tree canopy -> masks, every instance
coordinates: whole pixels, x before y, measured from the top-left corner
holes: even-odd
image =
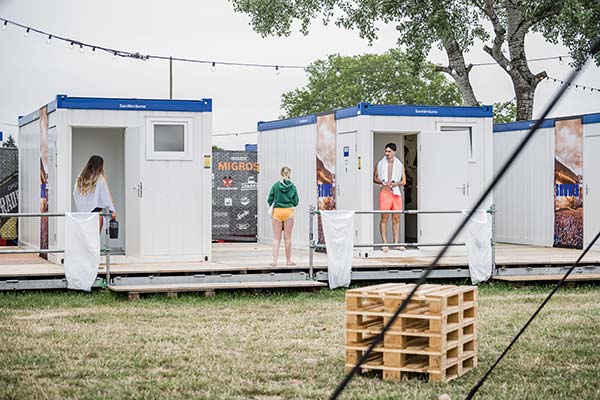
[[[535,88],[546,75],[545,71],[532,72],[526,59],[525,38],[530,31],[540,32],[550,43],[561,42],[569,48],[573,67],[580,68],[588,55],[591,42],[600,36],[600,2],[596,0],[515,0],[511,1],[489,0],[257,0],[232,0],[235,10],[251,15],[251,24],[255,30],[263,35],[288,36],[295,21],[300,23],[300,31],[306,34],[312,21],[320,16],[325,24],[332,22],[345,29],[358,29],[362,37],[371,41],[375,40],[381,23],[395,24],[398,34],[398,44],[406,48],[411,58],[418,64],[422,62],[432,47],[436,46],[444,50],[448,57],[448,64],[437,68],[453,77],[459,88],[464,105],[476,105],[478,101],[471,84],[470,73],[472,66],[465,62],[465,55],[479,39],[486,43],[484,49],[491,57],[512,79],[517,105],[517,119],[532,119]],[[600,66],[600,54],[594,60]]]
[[[348,56],[331,55],[327,59],[314,61],[307,69],[308,81],[307,86],[282,94],[282,107],[285,117],[299,116],[354,105],[363,101],[375,104],[410,104],[455,105],[461,104],[461,98],[456,85],[436,70],[434,65],[426,63],[416,72],[406,54],[396,50],[391,50],[383,54],[366,54],[352,57]]]
[[[8,134],[10,135],[6,138],[8,139],[2,143],[2,146],[6,148],[12,148],[16,147],[16,143],[12,135]]]

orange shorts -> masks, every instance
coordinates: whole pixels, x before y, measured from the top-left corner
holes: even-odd
[[[402,210],[402,196],[395,196],[391,190],[381,190],[379,194],[379,210]]]
[[[294,216],[294,209],[292,208],[274,208],[273,210],[272,217],[275,219],[279,220],[280,222],[284,222],[290,218]]]

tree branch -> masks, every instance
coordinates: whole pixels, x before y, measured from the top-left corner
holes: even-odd
[[[485,0],[484,6],[482,9],[492,24],[495,35],[492,48],[486,45],[484,49],[504,70],[508,72],[507,67],[510,61],[503,54],[501,49],[502,45],[505,41],[506,34],[506,30],[502,25],[500,20],[494,8],[492,0]]]

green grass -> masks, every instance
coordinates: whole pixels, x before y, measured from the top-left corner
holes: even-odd
[[[104,290],[88,294],[70,292],[0,293],[0,399],[98,399],[103,398],[168,399],[246,399],[326,398],[344,375],[344,290],[324,290],[318,293],[279,292],[271,294],[221,293],[212,298],[190,295],[168,300],[165,296],[150,296],[134,303]],[[598,346],[600,327],[600,286],[578,286],[560,290],[478,393],[480,399],[600,398],[600,353]],[[460,399],[495,359],[548,292],[551,286],[531,286],[516,288],[501,284],[481,286],[479,298],[479,367],[449,384],[430,383],[415,379],[401,382],[383,381],[375,377],[359,377],[352,382],[343,397],[349,399],[434,399],[446,392],[454,399]]]

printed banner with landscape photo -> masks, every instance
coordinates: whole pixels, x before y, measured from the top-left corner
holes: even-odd
[[[554,246],[560,247],[577,248],[581,249],[583,245],[583,203],[582,190],[583,142],[583,128],[581,118],[557,121],[555,127],[555,158],[554,169],[555,195]]]
[[[317,192],[317,209],[322,210],[333,210],[336,208],[335,199],[335,178],[336,156],[336,126],[335,113],[317,116],[316,164]],[[318,219],[318,239],[319,243],[324,243],[324,237],[322,225],[320,217]]]

